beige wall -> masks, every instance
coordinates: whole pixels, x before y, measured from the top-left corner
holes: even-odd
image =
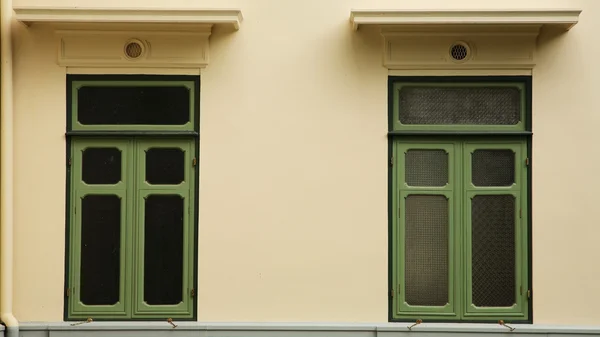
[[[375,31],[352,32],[347,19],[351,8],[549,8],[583,7],[581,22],[564,37],[548,42],[541,36],[538,64],[534,72],[534,217],[533,242],[534,322],[542,324],[598,324],[600,315],[599,256],[600,181],[598,151],[600,118],[597,113],[600,70],[598,35],[600,29],[600,1],[504,0],[500,1],[394,0],[170,0],[14,0],[14,5],[105,6],[240,7],[246,20],[235,34],[212,32],[210,65],[202,71],[201,118],[201,154],[198,313],[200,321],[310,321],[385,322],[387,318],[387,84],[387,70],[381,64],[381,38]],[[22,321],[60,321],[63,315],[65,228],[65,69],[56,65],[56,42],[50,30],[18,26],[15,43],[15,198],[15,315]]]

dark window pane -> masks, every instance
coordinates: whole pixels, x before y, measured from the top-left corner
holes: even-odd
[[[81,222],[81,279],[80,292],[81,302],[87,305],[111,305],[119,302],[120,268],[120,253],[121,199],[114,195],[87,195],[82,199]]]
[[[412,86],[402,88],[399,93],[399,119],[402,124],[447,125],[457,124],[478,125],[515,125],[520,121],[521,105],[521,97],[520,92],[517,88],[509,87],[422,87]]]
[[[405,285],[406,301],[409,305],[424,306],[443,306],[448,303],[449,295],[448,265],[449,217],[448,201],[444,196],[434,195],[411,195],[406,198],[405,231]]]
[[[515,181],[515,153],[511,150],[475,150],[472,155],[472,181],[475,186],[511,186]]]
[[[515,198],[511,195],[477,195],[472,200],[472,297],[474,305],[480,307],[509,307],[515,303],[516,284],[515,227]]]
[[[81,124],[88,125],[100,124],[107,125],[121,125],[125,124],[136,125],[182,125],[190,121],[190,91],[185,87],[111,87],[89,86],[78,89],[78,120]]]
[[[121,179],[121,151],[116,148],[88,148],[83,151],[82,160],[82,180],[87,184],[117,184]]]
[[[183,291],[183,239],[184,199],[178,195],[151,195],[146,198],[145,205],[145,234],[144,257],[144,299],[146,303],[151,305],[172,304],[177,304],[182,301]]]
[[[448,183],[448,154],[443,150],[408,150],[405,156],[405,165],[406,183],[410,186],[435,186],[439,187],[444,186]]]
[[[152,148],[146,151],[146,181],[151,184],[178,184],[184,181],[184,173],[185,169],[184,165],[185,159],[185,155],[183,150],[179,148]]]

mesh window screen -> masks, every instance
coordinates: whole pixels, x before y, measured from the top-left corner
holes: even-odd
[[[179,148],[151,148],[146,151],[146,181],[151,184],[179,184],[184,181],[185,175],[185,152]]]
[[[120,243],[121,221],[121,198],[115,195],[86,195],[81,202],[82,209],[81,214],[81,231],[80,296],[82,304],[91,305],[110,305],[115,304],[119,301],[120,269]]]
[[[519,89],[511,87],[403,87],[399,93],[399,119],[402,124],[445,125],[459,124],[466,125],[515,125],[520,121],[521,103],[521,97]]]
[[[88,148],[83,151],[82,158],[82,180],[87,184],[115,184],[121,181],[121,151],[116,148]]]
[[[183,299],[183,269],[184,259],[183,255],[184,225],[184,199],[178,195],[151,195],[146,198],[145,204],[144,270],[144,301],[150,305],[172,305],[180,303]]]
[[[472,183],[476,186],[511,186],[515,181],[515,153],[511,150],[475,150],[472,155]]]
[[[410,186],[427,186],[436,187],[445,186],[448,182],[448,154],[443,150],[408,150],[405,156],[405,175],[406,183]]]
[[[511,195],[477,195],[472,200],[472,298],[474,306],[483,307],[509,307],[515,303],[516,284],[515,265],[516,261],[515,250],[515,198]]]
[[[185,87],[142,87],[83,87],[78,90],[78,102],[77,111],[79,124],[88,125],[121,125],[125,124],[142,125],[182,125],[190,121],[190,91]]]
[[[448,263],[448,223],[449,219],[448,208],[448,201],[444,196],[436,195],[411,195],[406,198],[405,231],[405,290],[406,302],[410,305],[433,306],[443,306],[447,304],[449,296]]]

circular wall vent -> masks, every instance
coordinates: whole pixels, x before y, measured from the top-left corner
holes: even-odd
[[[468,44],[464,42],[455,42],[450,48],[449,52],[452,59],[452,60],[457,61],[466,61],[470,56],[471,52],[470,48]]]
[[[142,41],[135,39],[133,39],[126,42],[124,48],[124,53],[127,58],[132,59],[137,59],[141,58],[144,54],[146,49]]]

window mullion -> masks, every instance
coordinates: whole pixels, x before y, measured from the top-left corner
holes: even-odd
[[[129,153],[128,160],[128,170],[127,174],[128,178],[127,195],[127,214],[128,220],[126,225],[127,231],[127,250],[126,263],[128,276],[126,283],[126,308],[128,317],[131,318],[134,304],[135,286],[135,280],[137,279],[136,270],[136,263],[135,255],[137,247],[137,241],[135,236],[137,225],[137,209],[138,199],[136,187],[136,178],[137,158],[138,154],[135,137],[128,140]]]
[[[456,243],[455,252],[456,256],[455,263],[455,275],[456,283],[455,292],[456,290],[455,299],[457,308],[456,313],[461,321],[464,317],[464,305],[466,301],[465,295],[466,293],[466,275],[465,271],[466,253],[465,248],[466,236],[466,220],[465,216],[466,212],[465,200],[466,196],[464,186],[465,169],[464,148],[464,142],[456,139],[455,146],[456,151],[455,162],[455,173],[456,181],[455,196],[456,204],[455,227]]]

